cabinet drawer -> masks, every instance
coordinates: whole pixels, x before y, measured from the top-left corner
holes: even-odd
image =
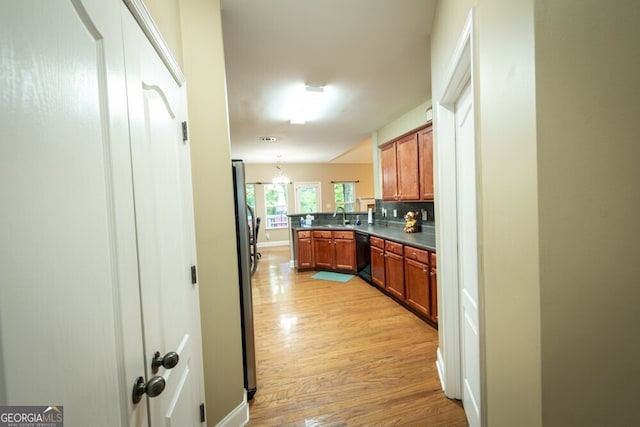
[[[313,237],[316,238],[332,238],[332,231],[322,230],[314,230],[313,233]]]
[[[436,265],[437,258],[436,260],[436,253],[434,252],[429,252],[430,257],[429,262],[430,266],[432,267],[436,267],[437,263]]]
[[[298,238],[307,238],[311,237],[311,231],[307,230],[305,231],[298,231]]]
[[[386,241],[385,244],[385,251],[399,255],[403,255],[403,245],[399,243],[390,241]]]
[[[415,248],[410,246],[404,246],[404,254],[405,258],[410,259],[426,264],[429,262],[429,255],[428,251],[420,249]]]
[[[345,239],[354,240],[354,232],[352,231],[334,231],[332,236],[336,239]]]
[[[384,249],[384,240],[380,238],[372,236],[370,238],[370,245],[376,247],[381,248],[379,249]]]

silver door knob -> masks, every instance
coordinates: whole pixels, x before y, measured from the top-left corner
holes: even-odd
[[[166,384],[165,379],[161,376],[155,376],[150,379],[148,383],[144,383],[144,379],[141,375],[136,381],[133,388],[132,396],[132,400],[133,404],[139,403],[145,393],[150,397],[155,397],[159,395],[164,391]]]
[[[163,357],[159,351],[155,352],[155,353],[151,363],[152,373],[155,374],[158,372],[160,365],[166,369],[172,369],[178,364],[179,360],[179,355],[175,352],[169,352]]]

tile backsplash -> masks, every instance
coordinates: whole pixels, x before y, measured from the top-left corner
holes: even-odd
[[[410,211],[416,211],[420,213],[420,224],[424,225],[435,226],[434,202],[406,202],[384,201],[376,198],[375,203],[376,208],[374,215],[374,221],[387,221],[390,223],[398,223],[404,226],[404,215]],[[386,217],[383,217],[383,211],[386,210]],[[397,217],[393,216],[394,210],[396,211]],[[422,220],[424,216],[427,220]]]

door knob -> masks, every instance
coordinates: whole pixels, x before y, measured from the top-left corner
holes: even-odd
[[[169,352],[163,357],[159,351],[155,352],[155,353],[151,363],[152,373],[155,374],[158,372],[160,365],[166,369],[172,369],[178,364],[179,360],[179,355],[175,352]]]
[[[155,376],[150,379],[148,383],[144,383],[144,379],[141,375],[136,381],[133,388],[132,396],[132,400],[133,404],[139,403],[145,393],[150,397],[155,397],[159,395],[164,391],[166,384],[164,378],[161,376]]]

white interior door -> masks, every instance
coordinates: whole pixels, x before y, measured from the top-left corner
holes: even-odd
[[[204,402],[199,319],[198,287],[192,283],[191,266],[196,264],[189,145],[183,139],[182,122],[186,120],[186,106],[185,87],[177,84],[133,18],[123,6],[127,78],[137,233],[144,335],[144,350],[147,363],[145,380],[149,383],[161,376],[167,387],[159,396],[151,397],[148,391],[151,425],[156,426],[189,426],[200,425],[200,405]],[[160,367],[155,373],[151,368],[151,361],[157,351],[163,357],[172,352],[178,353],[179,361],[175,367]]]
[[[476,195],[475,133],[471,85],[467,85],[455,105],[457,190],[458,214],[458,241],[461,331],[462,373],[462,399],[469,423],[472,427],[481,425],[480,406],[481,394],[479,352],[478,276],[477,219]]]
[[[139,294],[124,67],[122,51],[121,11],[117,2],[97,0],[22,1],[0,3],[0,52],[0,127],[3,133],[0,145],[0,231],[0,405],[63,405],[65,425],[147,425],[145,402],[133,409],[129,379],[143,371]]]

